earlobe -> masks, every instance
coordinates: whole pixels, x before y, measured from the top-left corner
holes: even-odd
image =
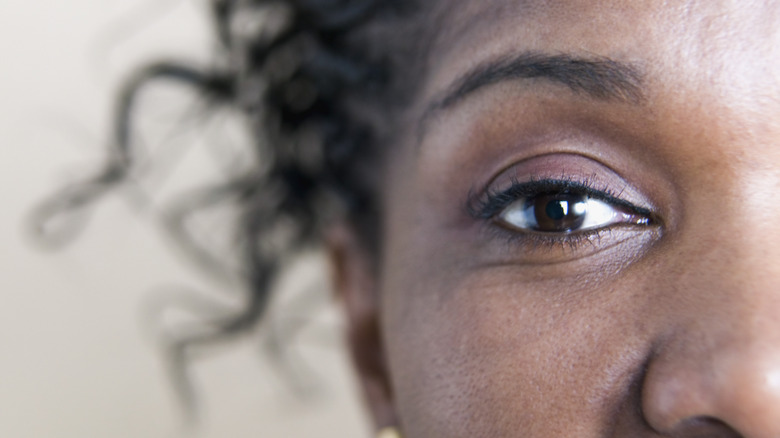
[[[397,428],[391,427],[386,427],[388,428],[381,429],[377,434],[377,438],[402,438],[402,436],[400,432]]]
[[[331,268],[334,288],[346,316],[348,347],[362,387],[364,396],[377,427],[396,426],[398,421],[394,405],[381,331],[379,298],[373,263],[374,254],[370,254],[358,238],[353,229],[345,224],[331,227],[326,236],[326,249]]]

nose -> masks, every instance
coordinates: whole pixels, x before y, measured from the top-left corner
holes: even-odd
[[[721,437],[776,438],[780,436],[780,358],[773,354],[771,360],[765,357],[768,351],[749,351],[735,346],[732,357],[715,357],[704,349],[698,350],[705,362],[695,363],[691,358],[687,364],[680,364],[678,359],[656,358],[647,372],[643,394],[643,411],[646,419],[652,428],[663,435],[678,437]],[[684,347],[688,356],[694,347]]]
[[[648,425],[662,436],[683,437],[719,437],[780,438],[780,272],[769,260],[779,260],[764,253],[759,257],[742,255],[735,260],[732,246],[730,259],[719,250],[712,251],[675,280],[675,297],[665,305],[677,307],[674,319],[668,321],[666,335],[657,344],[653,357],[648,361],[642,386],[642,412]]]

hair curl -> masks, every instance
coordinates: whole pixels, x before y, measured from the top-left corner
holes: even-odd
[[[57,216],[82,210],[127,178],[135,163],[133,143],[135,109],[139,92],[150,83],[165,80],[185,84],[214,104],[238,108],[249,123],[258,161],[248,171],[233,177],[228,183],[198,193],[173,206],[163,218],[170,235],[205,269],[219,271],[220,261],[188,234],[185,224],[192,213],[228,201],[238,206],[241,213],[236,226],[243,265],[241,278],[246,294],[246,305],[238,312],[207,322],[208,329],[169,339],[170,360],[181,376],[193,349],[251,329],[260,319],[267,306],[273,282],[280,271],[282,260],[317,242],[325,226],[333,220],[348,219],[371,250],[380,245],[380,206],[376,200],[376,167],[383,144],[390,143],[389,130],[383,130],[372,118],[372,108],[381,108],[381,117],[388,120],[393,108],[401,106],[421,54],[420,36],[410,29],[408,16],[420,6],[409,0],[212,0],[211,9],[221,50],[218,64],[205,69],[180,63],[163,62],[150,65],[134,74],[121,90],[115,117],[110,159],[97,176],[62,190],[35,210],[33,221],[40,237],[52,244],[64,244],[75,235],[76,228],[57,229],[50,225]],[[178,384],[188,400],[186,377]]]

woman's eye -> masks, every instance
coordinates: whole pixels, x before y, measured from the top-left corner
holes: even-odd
[[[585,194],[569,193],[550,193],[524,197],[507,206],[497,217],[510,228],[546,233],[566,233],[603,228],[615,224],[647,224],[650,220],[645,216],[631,212],[625,207],[591,197]]]

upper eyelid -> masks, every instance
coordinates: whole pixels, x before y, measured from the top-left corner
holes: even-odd
[[[651,210],[636,205],[621,198],[619,193],[615,193],[608,187],[597,189],[587,182],[580,182],[576,180],[556,179],[547,179],[522,182],[513,179],[509,187],[501,191],[495,192],[488,189],[480,196],[476,196],[473,191],[469,194],[468,211],[471,216],[477,219],[492,219],[511,203],[525,196],[540,194],[545,190],[551,192],[568,190],[584,194],[596,199],[629,209],[635,213],[649,217],[654,216]]]

